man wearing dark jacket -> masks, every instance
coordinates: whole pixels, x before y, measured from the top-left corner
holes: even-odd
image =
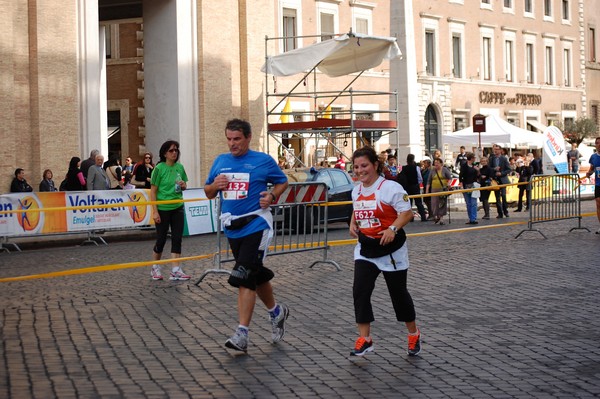
[[[96,161],[96,157],[99,153],[99,150],[93,149],[90,154],[90,157],[81,162],[80,169],[85,179],[87,180],[88,173],[91,166],[95,165]]]
[[[10,192],[14,193],[23,192],[32,192],[33,188],[29,185],[25,179],[25,173],[23,168],[17,168],[14,173],[15,177],[11,184]]]
[[[420,185],[423,181],[420,170],[420,168],[416,163],[414,154],[408,154],[407,159],[407,164],[403,166],[401,171],[397,176],[397,180],[405,189],[409,195],[421,195]],[[410,198],[411,204],[412,207],[413,199],[415,203],[422,222],[427,222],[427,216],[423,205],[422,198],[418,197],[419,198]]]
[[[489,158],[489,165],[492,169],[494,173],[491,177],[500,185],[508,184],[510,183],[508,175],[511,171],[510,165],[508,159],[503,154],[502,149],[499,145],[495,144],[493,146],[493,153]],[[508,208],[506,194],[506,186],[494,191],[496,199],[496,205],[498,213],[497,218],[509,217],[508,212]]]

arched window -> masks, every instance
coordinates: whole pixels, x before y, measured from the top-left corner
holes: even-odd
[[[425,145],[425,150],[430,153],[434,150],[439,148],[440,143],[439,138],[438,119],[434,108],[431,104],[426,108],[424,125]]]

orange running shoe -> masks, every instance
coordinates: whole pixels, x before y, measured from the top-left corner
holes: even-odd
[[[364,337],[360,337],[356,340],[355,347],[352,351],[351,350],[350,356],[362,356],[366,354],[367,352],[371,352],[375,349],[374,348],[372,340],[371,341],[367,341]]]
[[[408,335],[408,345],[407,354],[410,356],[416,356],[420,353],[421,349],[420,338],[420,330],[418,330],[418,334],[416,335]]]

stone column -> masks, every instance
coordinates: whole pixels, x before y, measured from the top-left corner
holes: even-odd
[[[198,117],[199,107],[198,103],[197,8],[196,0],[170,0],[162,1],[144,0],[143,5],[144,33],[144,76],[146,148],[153,153],[158,161],[158,151],[163,142],[169,139],[180,141],[181,150],[180,159],[186,170],[189,180],[188,187],[200,187],[199,174],[200,162]]]
[[[104,27],[99,27],[98,0],[78,0],[77,5],[79,69],[80,133],[81,159],[88,159],[91,149],[98,149],[106,158],[108,155],[107,120],[106,95],[106,73]]]
[[[398,91],[398,102],[399,142],[395,144],[399,149],[398,159],[400,163],[405,159],[408,153],[414,153],[419,160],[422,153],[422,135],[419,118],[424,118],[419,110],[419,101],[416,62],[416,58],[412,0],[395,0],[390,3],[390,29],[391,35],[396,37],[399,47],[403,54],[402,59],[395,59],[390,62],[390,91]],[[390,144],[393,148],[395,137],[390,137]]]

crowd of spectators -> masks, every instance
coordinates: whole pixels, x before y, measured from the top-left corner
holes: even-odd
[[[104,156],[97,150],[91,150],[89,158],[82,161],[79,157],[72,157],[69,162],[68,167],[63,179],[58,183],[54,179],[54,172],[50,169],[45,169],[39,184],[39,192],[97,190],[120,189],[150,188],[151,175],[154,168],[151,152],[145,153],[143,159],[135,164],[131,157],[126,157],[123,166],[116,155],[110,155],[105,163]],[[16,168],[10,187],[10,193],[30,192],[34,191],[33,187],[27,182],[25,170],[21,168]]]

